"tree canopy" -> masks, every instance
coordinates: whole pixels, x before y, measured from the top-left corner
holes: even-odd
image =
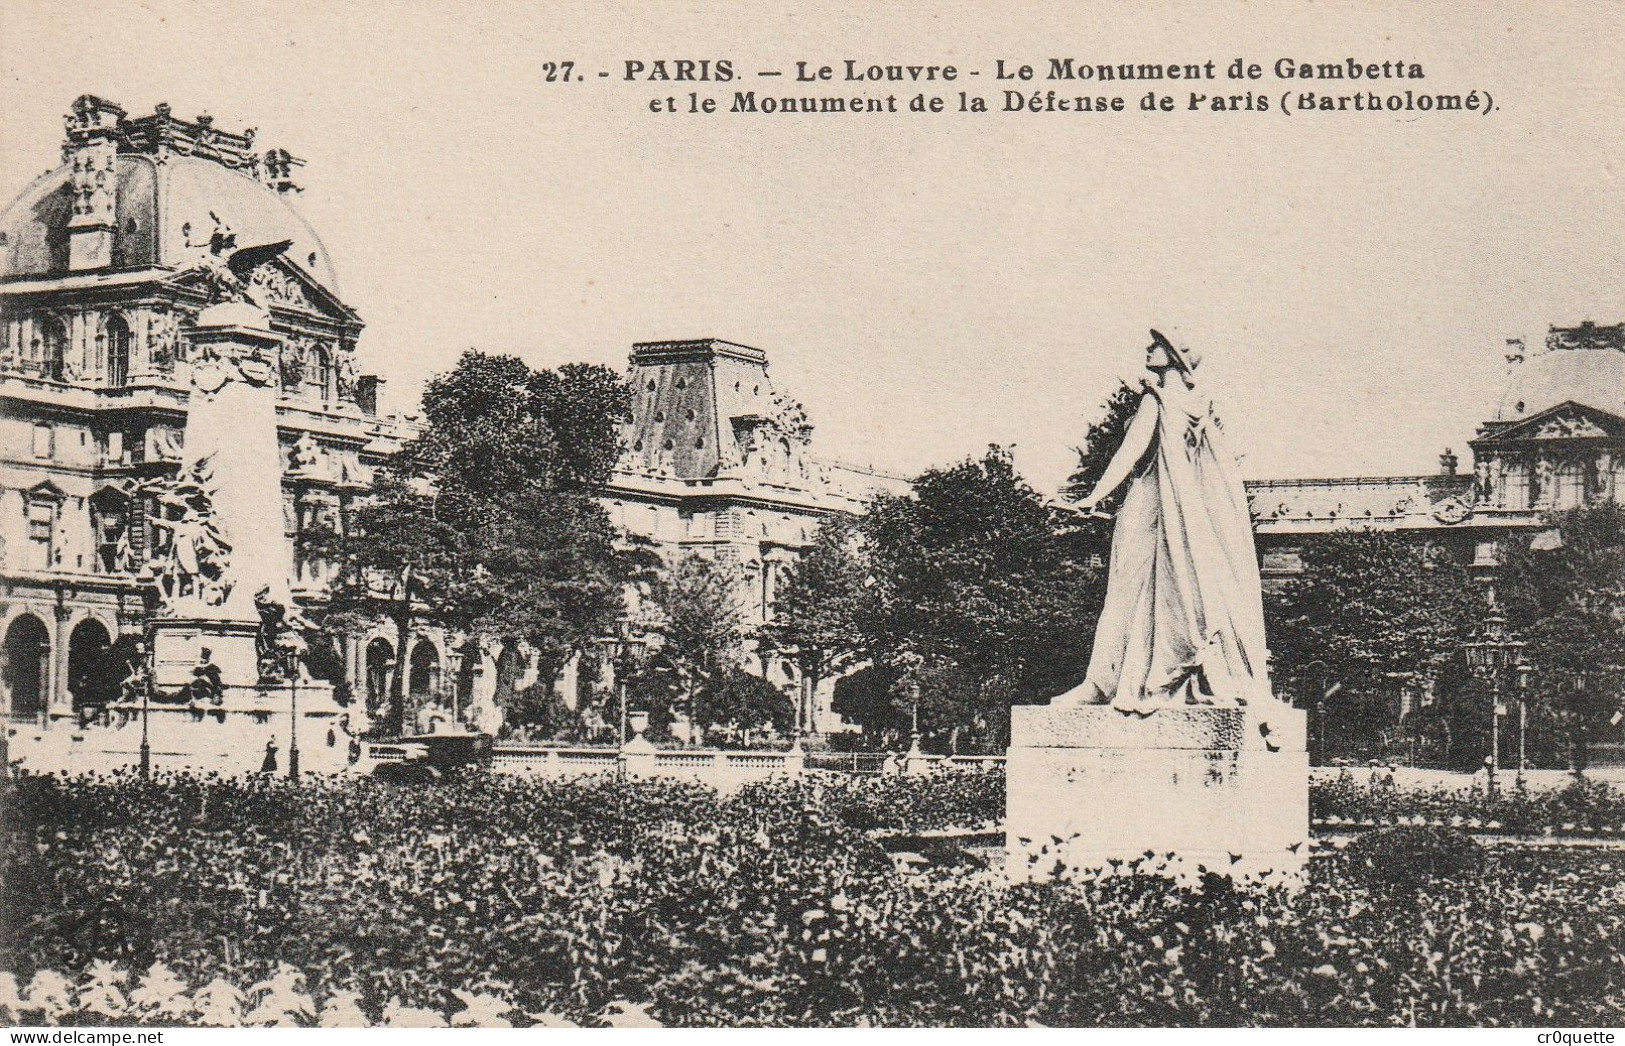
[[[1327,715],[1335,724],[1333,755],[1376,755],[1386,730],[1398,719],[1397,709],[1403,690],[1452,703],[1459,696],[1461,650],[1481,625],[1484,599],[1473,583],[1468,570],[1472,548],[1402,533],[1352,531],[1322,536],[1302,549],[1303,569],[1265,601],[1276,694],[1315,707],[1325,689],[1336,688]],[[1470,709],[1464,709],[1457,738],[1471,733]]]
[[[868,611],[871,589],[869,574],[862,547],[863,535],[857,519],[841,515],[822,522],[811,546],[787,573],[776,594],[772,614],[760,631],[762,656],[780,655],[789,658],[795,665],[808,692],[816,690],[819,684],[855,665],[866,656],[862,624]]]
[[[340,563],[327,604],[334,626],[353,628],[363,619],[384,617],[395,623],[397,660],[413,627],[442,626],[492,644],[525,643],[539,654],[547,687],[565,659],[607,630],[621,606],[621,586],[633,566],[618,550],[613,525],[595,497],[619,454],[619,429],[629,415],[629,390],[622,378],[602,366],[575,364],[538,372],[514,356],[496,356],[470,351],[449,372],[433,379],[424,393],[424,429],[376,479],[373,490],[349,509],[342,533],[309,537],[305,544]],[[393,675],[385,729],[398,732],[405,714],[400,666]]]
[[[1524,654],[1531,666],[1527,693],[1534,745],[1543,760],[1585,768],[1587,746],[1620,710],[1625,677],[1625,508],[1610,502],[1557,514],[1552,521],[1559,541],[1521,541],[1507,551],[1499,588],[1511,629],[1525,643]]]
[[[860,617],[865,647],[872,656],[900,670],[899,683],[911,703],[918,695],[922,720],[935,730],[998,749],[1007,741],[1009,706],[1045,700],[1080,683],[1092,639],[1092,622],[1098,615],[1100,571],[1070,554],[1056,534],[1056,514],[1016,473],[1007,450],[993,446],[982,458],[928,471],[914,481],[912,495],[878,497],[861,523],[873,591]]]

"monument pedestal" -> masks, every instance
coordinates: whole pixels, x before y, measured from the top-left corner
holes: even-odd
[[[209,661],[219,668],[221,682],[228,689],[252,687],[260,683],[256,642],[259,628],[258,621],[236,620],[223,616],[207,616],[201,612],[210,609],[199,605],[200,614],[157,618],[152,625],[154,682],[161,691],[172,691],[190,684],[206,649]]]
[[[286,773],[293,741],[298,740],[301,770],[334,773],[348,768],[348,739],[362,728],[360,711],[336,704],[330,682],[302,678],[297,682],[260,680],[256,650],[257,622],[199,615],[156,619],[152,627],[154,678],[158,691],[171,694],[190,685],[205,649],[220,672],[221,694],[218,702],[195,700],[188,704],[149,703],[146,714],[155,767],[218,771],[225,774],[252,773],[262,768],[268,741],[276,745],[278,772]],[[124,736],[140,726],[141,704],[132,701],[114,706]]]
[[[1086,880],[1114,874],[1151,873],[1191,882],[1210,871],[1243,881],[1300,877],[1307,864],[1309,832],[1305,714],[1275,701],[1263,708],[1165,707],[1144,718],[1105,706],[1018,706],[1012,709],[1012,735],[1007,761],[1007,870],[1011,881]]]

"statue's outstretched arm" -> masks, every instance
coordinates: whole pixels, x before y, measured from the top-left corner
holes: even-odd
[[[1124,439],[1092,491],[1076,505],[1080,512],[1089,513],[1100,503],[1108,498],[1124,484],[1151,448],[1156,438],[1157,416],[1160,406],[1156,396],[1148,392],[1141,396],[1138,408],[1125,433]]]

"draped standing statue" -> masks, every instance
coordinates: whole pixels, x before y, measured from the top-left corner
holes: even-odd
[[[1123,712],[1148,716],[1162,706],[1193,704],[1233,707],[1270,698],[1260,580],[1246,495],[1211,402],[1195,387],[1195,358],[1154,330],[1147,352],[1145,389],[1122,443],[1094,490],[1072,508],[1082,515],[1097,515],[1099,504],[1127,483],[1127,491],[1115,518],[1105,602],[1084,684],[1054,700],[1054,704],[1110,704]]]

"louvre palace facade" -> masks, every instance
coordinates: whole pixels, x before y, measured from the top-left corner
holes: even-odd
[[[25,188],[0,215],[0,678],[7,712],[19,719],[66,719],[112,701],[153,608],[148,555],[165,538],[144,484],[177,471],[187,413],[191,323],[209,299],[198,263],[220,247],[291,242],[287,250],[250,276],[283,343],[277,358],[284,528],[289,536],[332,522],[344,501],[369,488],[374,470],[414,434],[413,418],[380,414],[381,377],[363,372],[359,359],[388,360],[388,346],[367,346],[362,318],[344,301],[328,251],[297,209],[299,161],[284,149],[261,149],[254,132],[219,129],[208,116],[181,120],[166,105],[135,119],[112,102],[85,95],[68,112],[60,164]],[[748,618],[766,617],[784,569],[829,514],[857,511],[873,489],[904,489],[896,478],[820,461],[811,454],[811,428],[799,406],[773,387],[761,349],[710,339],[636,345],[631,360],[635,418],[604,502],[616,523],[668,552],[713,555],[738,569]],[[402,657],[383,628],[352,639],[312,669],[375,704],[402,664],[415,705],[438,705],[525,681],[525,651],[476,649],[432,630],[416,637]],[[295,598],[319,598],[326,568],[321,563],[296,561]],[[755,666],[785,687],[796,684],[789,666]]]

